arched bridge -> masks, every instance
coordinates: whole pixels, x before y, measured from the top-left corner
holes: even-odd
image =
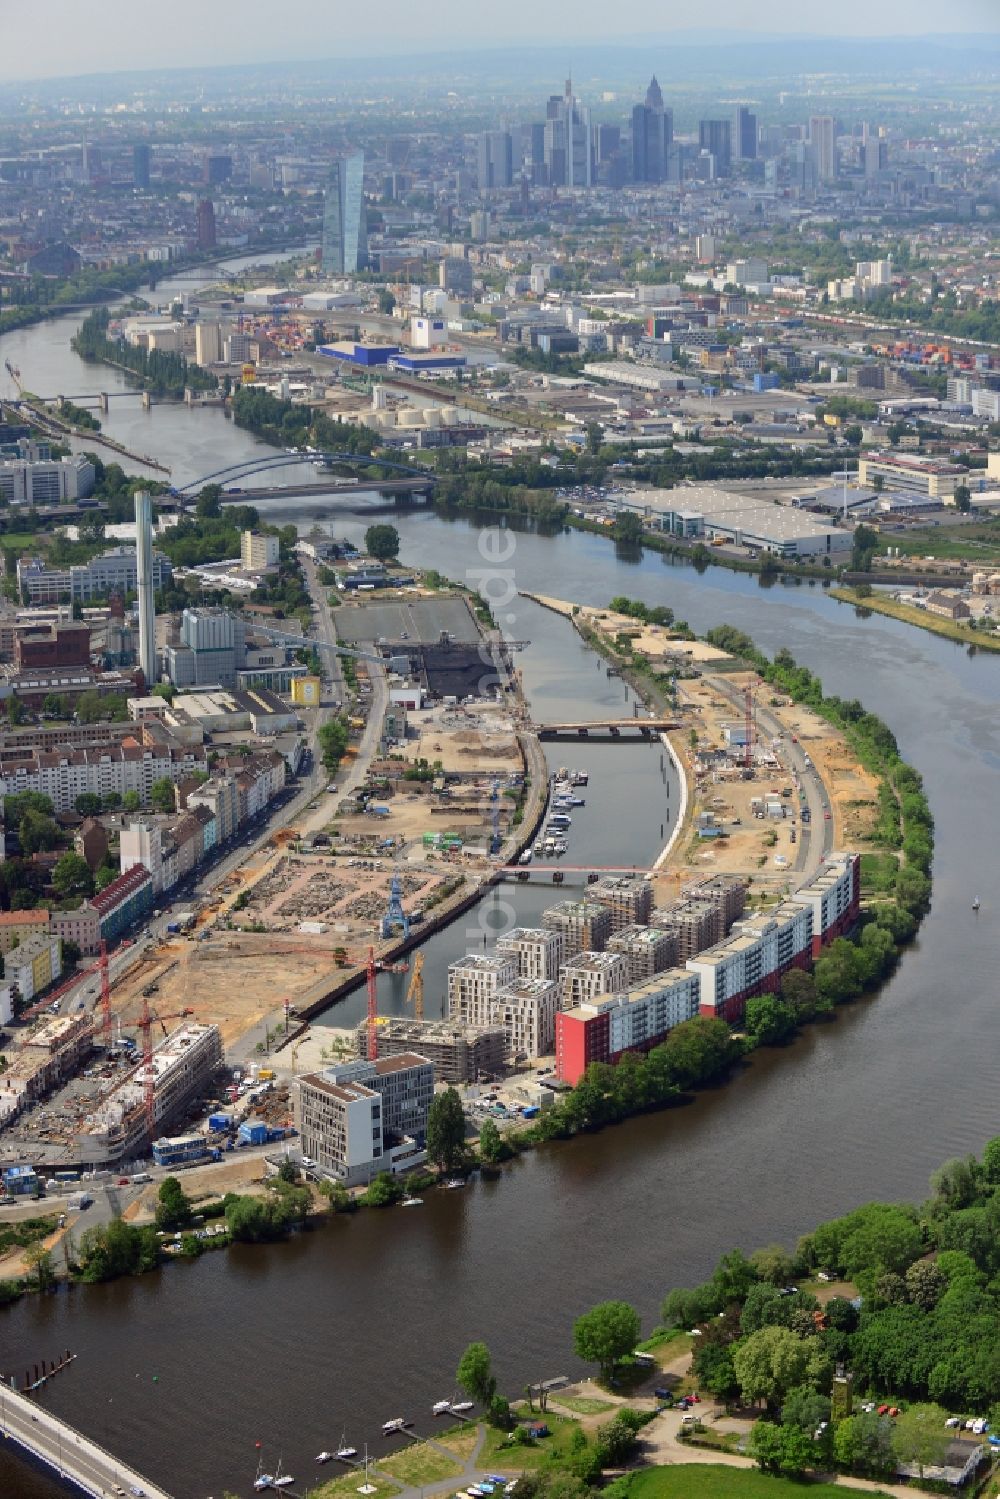
[[[251,459],[219,469],[176,488],[170,492],[180,498],[192,498],[206,485],[216,483],[224,486],[235,480],[286,467],[314,466],[318,464],[348,464],[354,466],[367,465],[390,471],[395,477],[388,481],[380,481],[378,487],[406,492],[432,488],[437,479],[428,469],[372,455],[342,452],[319,452],[307,454],[283,452]]]

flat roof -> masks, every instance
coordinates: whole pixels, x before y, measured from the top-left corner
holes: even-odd
[[[833,533],[844,534],[840,529],[814,517],[798,507],[782,505],[762,494],[746,494],[710,486],[694,486],[677,489],[656,489],[631,492],[629,497],[633,504],[646,506],[653,512],[702,516],[706,522],[788,541],[801,537],[819,537]]]

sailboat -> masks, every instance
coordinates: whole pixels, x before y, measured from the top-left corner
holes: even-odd
[[[261,1491],[271,1488],[273,1481],[273,1476],[262,1472],[262,1459],[259,1458],[257,1473],[254,1480],[254,1490]]]
[[[346,1443],[346,1428],[342,1433],[341,1441],[335,1455],[340,1461],[349,1461],[357,1457],[357,1449]]]
[[[294,1477],[289,1474],[281,1474],[281,1459],[279,1455],[279,1461],[275,1475],[273,1479],[273,1487],[277,1489],[290,1486],[294,1481]]]

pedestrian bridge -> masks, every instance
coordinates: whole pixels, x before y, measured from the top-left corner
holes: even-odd
[[[535,730],[540,740],[548,740],[564,738],[582,739],[631,737],[650,738],[681,726],[675,720],[659,717],[628,717],[612,719],[535,724]]]
[[[62,1479],[75,1485],[78,1490],[92,1499],[104,1499],[113,1495],[141,1493],[147,1499],[172,1499],[169,1494],[134,1469],[25,1395],[18,1393],[8,1384],[0,1382],[0,1433],[7,1439],[30,1454]]]

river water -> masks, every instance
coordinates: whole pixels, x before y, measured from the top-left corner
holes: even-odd
[[[813,586],[760,586],[757,579],[711,569],[703,575],[654,555],[622,557],[603,538],[577,533],[552,538],[513,531],[513,586],[600,605],[619,592],[668,605],[699,632],[725,620],[745,629],[769,652],[785,645],[836,694],[860,697],[892,725],[904,753],[923,773],[938,827],[933,906],[919,936],[884,990],[779,1051],[759,1055],[733,1082],[680,1109],[530,1154],[494,1182],[428,1196],[421,1212],[361,1213],[276,1247],[235,1249],[144,1278],[23,1301],[0,1316],[1,1365],[13,1372],[69,1346],[81,1356],[42,1398],[181,1496],[250,1492],[258,1441],[305,1485],[317,1450],[347,1438],[383,1451],[377,1428],[387,1416],[407,1415],[429,1430],[431,1402],[452,1394],[452,1371],[466,1341],[482,1336],[492,1348],[503,1388],[573,1370],[570,1326],[581,1310],[612,1294],[633,1300],[649,1327],[666,1290],[702,1279],[724,1248],[793,1241],[817,1221],[873,1198],[919,1198],[935,1165],[1000,1133],[996,1023],[998,844],[994,812],[1000,752],[1000,662],[878,616],[863,619]],[[628,844],[641,863],[657,845],[665,806],[676,812],[676,791],[664,795],[657,748],[572,748],[594,775],[569,854],[614,863]],[[512,634],[533,644],[517,658],[535,706],[589,704],[595,714],[609,692],[620,694],[560,620],[519,598],[504,607]],[[250,452],[254,441],[215,413],[159,408],[142,417],[143,447],[175,465],[175,477],[194,477]],[[481,524],[394,506],[404,559],[473,581],[484,560]],[[106,387],[108,373],[85,370],[47,326],[12,336],[25,383],[46,392]],[[266,514],[356,537],[383,506],[376,496],[354,495],[334,501],[267,501]],[[435,941],[427,995],[439,994],[447,960],[482,939],[479,918],[473,913]],[[50,1499],[51,1483],[0,1457],[0,1492]],[[553,892],[503,888],[519,920],[531,919]],[[113,407],[107,428],[121,438],[136,416]],[[343,1005],[328,1018],[337,1025],[357,1016]]]

